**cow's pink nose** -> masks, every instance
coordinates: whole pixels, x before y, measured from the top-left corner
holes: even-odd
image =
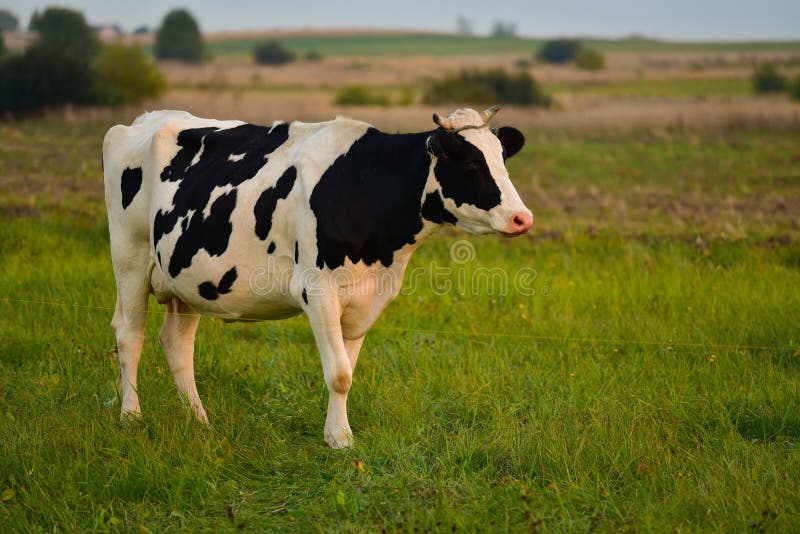
[[[512,216],[509,223],[509,233],[513,235],[519,235],[525,233],[532,227],[533,221],[533,215],[529,212],[521,212]]]

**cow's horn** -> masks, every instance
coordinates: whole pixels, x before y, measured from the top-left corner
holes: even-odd
[[[438,125],[444,129],[448,130],[452,129],[452,125],[450,120],[448,118],[444,118],[440,117],[437,113],[433,113],[433,121]]]
[[[481,116],[483,117],[484,123],[488,123],[499,110],[501,106],[497,105],[494,105],[482,112]]]

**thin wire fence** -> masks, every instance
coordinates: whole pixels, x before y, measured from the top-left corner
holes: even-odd
[[[729,344],[690,341],[654,340],[560,336],[516,333],[500,332],[488,332],[406,327],[373,326],[369,331],[377,331],[413,333],[462,337],[504,338],[523,339],[534,341],[561,343],[570,343],[649,346],[695,348],[722,350],[744,350],[778,352],[788,348],[771,345]],[[35,305],[108,311],[114,311],[114,307],[41,300],[0,297],[0,302],[30,305]],[[189,316],[196,316],[197,314],[181,313],[148,308],[144,313],[160,315],[167,313],[174,315]]]

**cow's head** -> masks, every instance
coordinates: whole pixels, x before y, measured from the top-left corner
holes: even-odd
[[[524,145],[524,136],[517,129],[505,126],[495,130],[489,128],[488,122],[498,110],[499,106],[494,106],[481,113],[471,109],[458,109],[445,118],[434,113],[433,120],[439,127],[428,137],[428,150],[435,159],[434,177],[443,198],[444,209],[455,218],[455,225],[471,233],[486,233],[497,232],[508,236],[521,235],[532,227],[533,214],[523,203],[510,179],[504,161],[516,154]]]

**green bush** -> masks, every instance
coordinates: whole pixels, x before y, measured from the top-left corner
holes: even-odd
[[[320,61],[323,59],[323,55],[320,52],[316,51],[310,51],[305,54],[304,59],[307,61]]]
[[[401,92],[396,102],[396,105],[405,107],[413,105],[415,101],[415,95],[413,91],[408,88],[404,88]]]
[[[491,105],[496,103],[526,106],[537,106],[548,107],[552,102],[551,98],[544,93],[540,85],[531,75],[524,71],[520,71],[510,74],[503,69],[499,68],[482,71],[478,70],[464,70],[457,74],[432,83],[423,96],[423,103],[428,104],[443,104],[447,103]]]
[[[4,37],[3,36],[1,32],[0,33],[0,61],[6,55],[7,51],[5,45]]]
[[[169,12],[162,21],[162,25],[157,31],[156,35],[155,54],[158,59],[169,59],[187,62],[201,62],[204,54],[204,45],[199,27],[193,16],[186,9],[177,9]]]
[[[788,83],[787,88],[788,94],[790,99],[794,101],[800,101],[800,74],[794,78]]]
[[[95,80],[93,98],[96,103],[111,105],[117,105],[138,102],[145,99],[159,96],[166,89],[166,82],[158,68],[140,48],[136,46],[113,45],[104,48],[94,65]]]
[[[526,58],[519,58],[514,61],[514,66],[521,69],[528,69],[532,67],[533,66],[532,61]]]
[[[537,53],[536,56],[539,60],[553,64],[565,64],[575,60],[582,46],[579,41],[570,39],[557,39],[546,42]]]
[[[287,49],[277,41],[269,41],[257,45],[253,50],[253,55],[256,62],[265,65],[283,65],[294,61],[296,56],[293,52]]]
[[[763,62],[756,65],[753,72],[751,79],[752,86],[755,93],[760,94],[780,92],[786,89],[787,80],[778,70],[776,66],[770,62]]]
[[[343,87],[337,94],[334,103],[343,106],[388,106],[390,103],[388,97],[384,94],[373,91],[366,87],[361,85]]]
[[[579,69],[594,71],[602,70],[605,65],[603,55],[596,51],[585,46],[581,46],[575,58],[575,64]]]

